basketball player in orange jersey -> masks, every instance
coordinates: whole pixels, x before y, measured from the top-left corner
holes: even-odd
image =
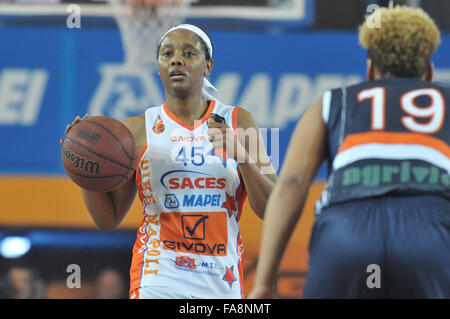
[[[302,298],[450,298],[450,257],[449,252],[450,192],[450,121],[448,107],[450,92],[448,87],[431,83],[433,70],[430,60],[440,41],[440,33],[434,22],[423,10],[398,6],[394,8],[384,8],[368,17],[359,30],[360,43],[368,50],[367,82],[352,86],[327,91],[320,101],[312,105],[299,122],[293,134],[279,178],[267,205],[261,246],[254,287],[248,298],[267,298],[273,296],[274,277],[287,243],[302,210],[309,187],[322,162],[326,159],[329,169],[328,183],[316,207],[316,218],[310,240],[308,272]],[[380,28],[370,26],[378,13],[380,18]]]
[[[108,230],[116,228],[128,211],[138,191],[144,207],[144,217],[137,233],[130,273],[130,298],[243,298],[242,243],[238,223],[241,216],[243,203],[247,195],[253,211],[262,218],[267,200],[276,179],[276,173],[266,153],[258,127],[249,112],[242,108],[225,105],[207,93],[204,87],[213,66],[213,48],[209,37],[198,27],[184,24],[171,29],[162,37],[157,52],[158,69],[165,91],[166,102],[160,106],[148,108],[143,115],[126,119],[124,123],[134,135],[138,146],[141,151],[135,177],[118,189],[108,193],[99,193],[82,190],[84,201],[98,228]],[[255,152],[250,152],[252,142],[257,145]],[[77,118],[72,125],[81,120]]]

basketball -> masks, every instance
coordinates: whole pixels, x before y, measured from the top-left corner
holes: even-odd
[[[118,188],[128,181],[133,174],[137,163],[137,148],[133,135],[125,125],[119,121],[109,117],[103,116],[93,116],[85,119],[75,124],[67,134],[62,146],[62,162],[67,175],[79,186],[85,189],[96,192],[108,192]]]

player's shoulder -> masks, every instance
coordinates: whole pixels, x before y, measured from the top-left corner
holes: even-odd
[[[125,119],[123,122],[132,132],[137,131],[138,131],[143,128],[144,130],[145,128],[145,114],[141,114],[141,115],[130,117]]]
[[[123,122],[131,132],[135,138],[136,142],[138,145],[138,147],[141,147],[146,141],[145,117],[145,114],[141,114],[141,115],[130,117],[123,120]]]
[[[349,90],[354,89],[360,89],[372,87],[388,87],[404,89],[409,89],[432,88],[436,88],[442,90],[448,90],[449,88],[445,83],[437,82],[431,82],[419,79],[411,78],[405,78],[393,77],[391,78],[387,78],[370,81],[366,81],[362,82],[352,85],[345,87]]]
[[[238,106],[226,105],[220,102],[219,101],[219,106],[223,108],[226,112],[230,112],[232,115],[233,121],[236,121],[236,123],[232,125],[237,125],[237,127],[245,129],[250,127],[254,127],[257,125],[256,124],[251,112],[246,108],[242,106]]]
[[[220,101],[216,99],[212,100],[207,101],[210,103],[214,103],[214,112],[222,113],[231,111],[235,108],[237,108],[237,106],[229,105]]]
[[[213,112],[221,116],[226,117],[230,116],[233,122],[233,127],[237,127],[239,128],[246,129],[250,127],[258,127],[250,111],[243,106],[231,105],[226,104],[218,100],[214,100],[215,105]]]

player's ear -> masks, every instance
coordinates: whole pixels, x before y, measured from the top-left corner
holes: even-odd
[[[427,70],[424,76],[424,80],[428,82],[432,82],[433,81],[434,71],[434,66],[432,62],[430,61],[427,66]]]
[[[206,60],[206,69],[204,75],[205,76],[209,76],[212,70],[214,62],[212,58],[208,60]]]
[[[367,65],[366,74],[366,80],[369,81],[373,81],[375,78],[375,66],[372,59],[368,58],[366,61]]]

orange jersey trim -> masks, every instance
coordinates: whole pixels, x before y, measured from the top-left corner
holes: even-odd
[[[139,294],[139,289],[137,288],[138,289],[131,290],[129,293],[129,299],[139,299],[140,295]]]
[[[207,110],[203,117],[200,120],[200,122],[196,121],[195,122],[194,126],[191,126],[187,124],[180,119],[168,109],[167,105],[166,101],[163,106],[164,110],[169,117],[171,119],[177,123],[181,126],[191,131],[200,126],[208,119],[212,112],[214,108],[215,104],[215,100],[211,100],[210,102]]]
[[[138,289],[140,285],[142,275],[143,261],[144,252],[142,252],[142,256],[139,252],[142,247],[146,245],[148,240],[148,236],[145,227],[146,229],[145,217],[137,231],[137,238],[134,244],[132,251],[132,258],[130,270],[130,284],[129,295],[130,299],[138,299],[139,297],[139,293]],[[133,298],[133,293],[136,293],[136,296]],[[146,241],[142,241],[143,238]]]
[[[426,146],[436,150],[450,158],[450,147],[443,141],[434,137],[421,134],[411,133],[376,132],[370,132],[366,133],[361,133],[348,135],[337,153],[340,153],[355,146],[372,143],[389,144],[413,144]]]
[[[141,201],[142,202],[144,198],[143,195],[142,180],[140,167],[140,163],[143,156],[147,148],[147,143],[143,148],[138,158],[136,169],[136,178],[135,180],[138,191],[138,194]]]

